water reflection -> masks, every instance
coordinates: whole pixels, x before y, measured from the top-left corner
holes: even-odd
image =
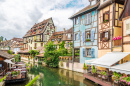
[[[96,84],[90,81],[86,80],[83,76],[83,74],[79,73],[66,70],[54,68],[50,68],[39,65],[32,65],[32,66],[29,73],[28,74],[28,80],[25,82],[17,84],[13,84],[7,85],[5,86],[25,86],[26,84],[40,73],[42,77],[39,78],[36,82],[35,84],[34,82],[34,86],[97,86]]]

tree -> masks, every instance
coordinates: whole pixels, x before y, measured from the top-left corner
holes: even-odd
[[[30,54],[33,58],[40,53],[38,52],[40,51],[34,50],[30,50],[29,52]]]
[[[64,47],[65,42],[63,40],[62,43],[59,44],[59,48],[58,51],[60,55],[60,56],[64,56],[68,54],[68,50]]]
[[[53,44],[54,43],[50,41],[46,46],[45,44],[45,48],[44,59],[45,63],[50,67],[58,67],[59,61],[59,54],[60,56],[59,52],[58,52],[56,47],[55,46],[57,45]]]
[[[15,57],[15,62],[20,62],[21,60],[21,58],[19,54],[17,55],[15,55],[14,59]]]

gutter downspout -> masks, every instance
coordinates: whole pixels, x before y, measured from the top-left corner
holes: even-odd
[[[112,16],[112,29],[111,42],[111,52],[113,52],[113,24],[114,18],[113,20],[114,14],[114,3],[113,3]],[[112,0],[111,0],[111,4],[112,2]]]
[[[74,48],[74,18],[73,21],[73,38],[72,36],[73,40],[72,38],[73,42],[73,50],[72,63],[72,70],[73,72],[74,60],[74,53],[75,55]]]

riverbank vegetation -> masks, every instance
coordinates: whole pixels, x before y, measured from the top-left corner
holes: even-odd
[[[33,82],[37,82],[36,81],[39,77],[41,75],[37,75],[35,78],[26,85],[24,86],[31,86],[35,83]]]
[[[1,79],[0,80],[1,83],[4,79],[7,79],[5,78],[9,75],[8,74],[5,76]]]

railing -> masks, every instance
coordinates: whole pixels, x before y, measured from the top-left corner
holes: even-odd
[[[0,72],[0,76],[4,76],[6,73],[7,72],[6,69],[1,73]]]

